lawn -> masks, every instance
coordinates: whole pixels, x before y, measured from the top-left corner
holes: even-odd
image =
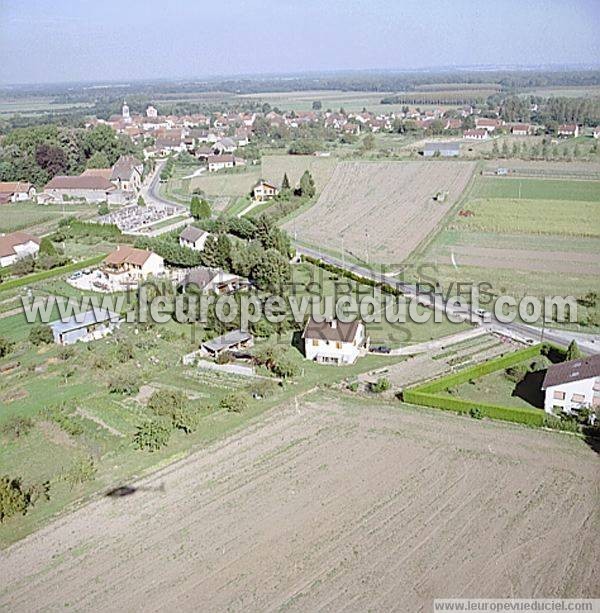
[[[528,199],[600,202],[600,182],[592,181],[577,181],[523,178],[521,179],[480,177],[475,182],[472,194],[473,199],[482,198],[496,199],[500,198],[517,199]]]

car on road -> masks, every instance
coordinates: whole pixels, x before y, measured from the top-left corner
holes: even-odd
[[[373,353],[389,354],[391,351],[390,347],[385,346],[381,345],[383,346],[375,346],[370,348],[370,351]]]

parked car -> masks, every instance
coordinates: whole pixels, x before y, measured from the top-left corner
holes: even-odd
[[[370,351],[374,353],[389,354],[391,350],[389,347],[385,346],[381,345],[383,346],[379,346],[371,347]]]

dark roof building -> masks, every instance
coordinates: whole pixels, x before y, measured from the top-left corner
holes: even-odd
[[[590,356],[552,365],[548,368],[542,385],[542,389],[546,389],[549,387],[600,376],[600,353]]]

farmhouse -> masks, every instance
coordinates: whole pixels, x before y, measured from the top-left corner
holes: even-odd
[[[266,201],[271,199],[278,195],[279,190],[274,182],[268,180],[260,179],[253,188],[253,198],[258,201]]]
[[[530,132],[530,126],[527,124],[514,124],[511,128],[511,132],[513,135],[520,136],[527,136]]]
[[[502,126],[502,122],[498,119],[482,118],[475,118],[475,127],[478,129],[484,129],[489,132],[493,132],[494,131]]]
[[[179,236],[179,242],[182,247],[186,247],[198,251],[202,251],[209,235],[209,233],[199,228],[190,225],[183,230]]]
[[[189,270],[180,286],[184,292],[192,289],[187,286],[192,286],[195,290],[204,293],[229,294],[246,289],[251,285],[248,279],[229,273],[217,268],[203,267],[198,267],[193,269]]]
[[[303,334],[305,354],[306,358],[320,363],[341,365],[354,363],[361,353],[368,347],[369,339],[365,337],[365,331],[364,324],[357,320],[350,322],[344,322],[334,319],[328,321],[318,322],[311,317],[305,327]]]
[[[222,169],[227,168],[233,168],[236,164],[236,160],[233,154],[224,154],[222,155],[209,155],[207,158],[209,172],[215,172]]]
[[[79,341],[84,342],[88,342],[102,338],[113,331],[119,324],[119,315],[106,309],[91,309],[91,310],[75,315],[65,320],[58,320],[50,324],[54,337],[54,342],[61,345],[68,345],[73,344]]]
[[[0,267],[5,267],[13,264],[20,259],[27,257],[35,257],[39,251],[40,239],[28,233],[18,231],[0,236]]]
[[[564,124],[559,126],[558,131],[558,136],[573,137],[577,137],[579,134],[579,126],[576,124]]]
[[[423,151],[423,157],[430,157],[437,156],[446,157],[457,157],[460,153],[460,142],[430,142],[425,144]]]
[[[163,258],[155,253],[150,251],[135,248],[125,245],[120,245],[104,259],[104,266],[103,270],[112,281],[117,281],[121,283],[136,282],[147,278],[151,275],[156,276],[163,274],[165,270]]]
[[[28,200],[32,200],[36,194],[36,189],[31,183],[18,181],[20,182],[0,182],[0,204],[4,204],[10,202],[15,202]]]
[[[116,187],[109,180],[102,176],[83,174],[79,176],[56,176],[44,187],[44,193],[48,195],[55,200],[61,201],[67,198],[97,202],[107,201],[112,193],[116,191]]]
[[[476,129],[466,130],[463,135],[464,138],[470,140],[485,140],[489,138],[489,133],[487,130],[480,128],[482,129]]]
[[[570,361],[552,365],[547,370],[542,387],[545,392],[545,399],[544,408],[547,413],[562,412],[570,414],[584,408],[592,408],[600,411],[600,354],[596,354],[589,357],[575,359]]]
[[[138,191],[141,186],[143,171],[143,163],[134,156],[129,155],[119,157],[112,169],[110,180],[118,189],[125,191]]]
[[[202,343],[201,348],[204,352],[215,358],[223,352],[237,350],[245,348],[249,348],[253,346],[253,336],[248,332],[238,329],[229,332],[223,335]]]

